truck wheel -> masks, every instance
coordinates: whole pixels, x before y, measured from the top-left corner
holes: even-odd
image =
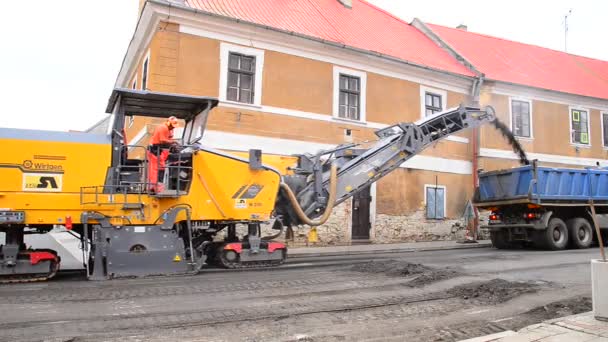
[[[569,235],[570,243],[572,247],[582,249],[589,248],[592,242],[593,238],[593,231],[591,226],[589,222],[584,218],[575,218],[567,221],[566,225],[567,225]]]
[[[508,240],[508,232],[503,230],[499,230],[501,231],[491,231],[490,234],[492,245],[498,249],[508,249],[512,247],[512,245]]]
[[[547,249],[552,250],[562,250],[567,246],[569,238],[568,235],[568,230],[564,221],[559,218],[553,217],[549,222],[548,226],[546,230],[540,232],[539,240],[541,246]]]

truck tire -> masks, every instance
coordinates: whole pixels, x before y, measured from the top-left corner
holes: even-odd
[[[509,249],[513,247],[511,243],[509,242],[508,237],[508,232],[504,230],[499,230],[501,231],[491,231],[490,234],[492,245],[498,249]]]
[[[589,248],[593,240],[593,231],[590,223],[584,218],[574,218],[567,221],[566,223],[568,230],[570,243],[571,247],[581,249]]]
[[[562,219],[555,217],[550,219],[547,228],[543,231],[539,231],[537,236],[535,240],[539,246],[539,247],[551,250],[562,250],[567,246],[569,238],[568,230],[566,225]]]

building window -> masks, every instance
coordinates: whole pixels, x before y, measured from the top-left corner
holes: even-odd
[[[589,135],[589,119],[587,110],[575,109],[571,109],[571,142],[575,144],[580,144],[589,145],[590,140]]]
[[[445,111],[447,106],[447,91],[439,89],[432,88],[420,85],[420,98],[421,118],[432,115],[439,112]]]
[[[515,136],[528,138],[532,138],[531,129],[531,109],[530,102],[521,100],[512,100],[511,103],[512,131]]]
[[[365,122],[366,98],[366,82],[367,78],[365,72],[347,69],[340,67],[334,66],[333,74],[334,84],[333,109],[333,116],[338,119],[353,121]]]
[[[232,101],[252,104],[254,97],[255,62],[256,61],[255,56],[249,56],[231,52],[229,55],[228,71],[227,100]]]
[[[141,89],[145,91],[146,89],[147,91],[148,74],[149,68],[149,53],[144,60],[142,64],[142,74]]]
[[[446,190],[445,186],[425,185],[425,193],[426,215],[427,219],[445,219],[446,203]]]
[[[603,146],[606,148],[608,148],[608,112],[603,112],[602,115],[602,126],[603,142]]]
[[[428,116],[434,114],[443,110],[442,105],[442,97],[440,94],[436,94],[431,92],[425,92],[425,116]]]
[[[339,79],[340,88],[339,93],[339,108],[338,117],[353,120],[360,120],[360,78],[355,76],[340,74]]]
[[[261,106],[262,81],[264,58],[264,50],[262,50],[225,43],[221,43],[220,48],[220,101],[226,101],[235,102],[246,105]]]

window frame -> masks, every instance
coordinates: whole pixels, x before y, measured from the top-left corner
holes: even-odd
[[[336,120],[357,123],[366,123],[366,96],[367,76],[366,72],[335,66],[333,68],[333,100],[332,117]],[[340,99],[340,75],[359,78],[359,120],[340,117],[339,113]]]
[[[602,131],[602,145],[603,149],[608,150],[608,145],[607,145],[604,143],[606,138],[608,138],[604,134],[604,115],[607,116],[608,116],[608,111],[600,111],[601,133]]]
[[[339,76],[340,80],[339,91],[339,114],[339,119],[345,119],[355,121],[360,121],[361,113],[361,105],[360,107],[361,99],[361,80],[359,77],[340,73]],[[342,105],[340,102],[340,98],[343,92],[347,95],[346,110],[345,115],[349,117],[340,116],[340,108]],[[356,116],[359,118],[357,119],[350,118],[350,112],[349,112],[351,107],[355,107],[357,110]],[[350,89],[350,80],[356,80],[358,85],[357,90]],[[350,102],[350,95],[356,95],[357,97],[356,105],[353,106]],[[341,88],[341,80],[344,76],[347,82],[347,88]]]
[[[241,106],[261,108],[263,72],[264,60],[264,50],[221,42],[220,45],[220,71],[219,94],[219,101]],[[230,53],[233,53],[241,55],[255,57],[255,68],[253,74],[253,103],[240,102],[228,100],[227,98],[228,84],[229,62]]]
[[[136,76],[133,80],[131,89],[132,88],[134,90],[138,89],[137,88],[137,77]]]
[[[511,131],[517,139],[526,140],[534,140],[534,134],[533,111],[533,104],[531,99],[519,97],[509,97],[509,127]],[[526,102],[528,103],[529,109],[530,137],[515,135],[514,131],[513,122],[514,117],[513,108],[513,101]]]
[[[438,184],[437,185],[433,184],[424,184],[424,209],[425,213],[424,215],[427,220],[445,220],[448,218],[447,207],[447,186]],[[444,194],[443,209],[444,217],[442,218],[431,218],[427,217],[427,189],[430,189],[428,188],[439,189],[443,189]]]
[[[580,106],[569,106],[569,116],[568,114],[569,122],[569,136],[570,144],[577,147],[590,148],[592,145],[590,124],[591,118],[591,111],[587,108]],[[587,113],[587,130],[588,142],[587,144],[583,143],[574,142],[572,121],[573,117],[573,111],[583,111]]]
[[[147,91],[146,87],[147,88],[149,84],[150,64],[150,53],[149,49],[145,57],[142,61],[141,66],[142,70],[141,75],[141,83],[140,81],[142,91]]]
[[[237,89],[236,100],[228,99],[228,93],[231,87],[229,81],[226,88],[226,97],[228,101],[240,103],[247,105],[253,104],[254,99],[255,95],[255,82],[256,76],[255,74],[256,56],[248,55],[231,51],[229,51],[228,56],[229,61],[227,71],[227,75],[228,81],[230,78],[230,72],[238,74],[236,89]],[[236,56],[242,64],[243,58],[248,59],[252,59],[254,68],[251,70],[245,70],[241,68],[234,69],[230,67],[230,59],[232,56]],[[242,84],[241,80],[243,75],[247,75],[251,77],[251,88],[247,90],[251,91],[251,97],[250,95],[251,102],[242,101],[241,96],[241,92],[244,88],[240,86]]]
[[[426,112],[426,93],[430,93],[441,97],[441,101],[442,111],[447,110],[447,100],[448,94],[446,90],[420,85],[420,118],[423,119],[427,117]]]
[[[425,92],[425,115],[428,116],[433,115],[437,113],[442,112],[444,109],[441,103],[439,103],[439,107],[434,106],[435,99],[438,99],[438,102],[442,102],[443,95],[431,92]],[[427,97],[430,97],[432,101],[431,100],[432,104],[429,105],[426,101]],[[426,112],[429,110],[433,111],[433,113],[429,114]]]

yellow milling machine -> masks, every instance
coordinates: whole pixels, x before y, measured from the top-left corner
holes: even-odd
[[[0,142],[3,152],[0,162],[0,231],[5,233],[5,243],[0,246],[0,282],[20,282],[50,279],[59,270],[60,259],[55,250],[33,249],[24,243],[24,234],[46,234],[56,225],[63,225],[80,239],[88,278],[97,280],[125,276],[139,276],[196,272],[206,265],[217,265],[228,268],[272,266],[282,264],[288,254],[285,244],[273,240],[292,227],[303,225],[319,225],[326,221],[334,207],[400,166],[403,162],[445,136],[494,120],[494,109],[461,106],[425,118],[415,123],[401,123],[376,131],[377,140],[365,148],[357,144],[348,144],[314,154],[283,156],[265,154],[253,148],[247,153],[228,153],[208,148],[201,144],[208,116],[219,103],[213,98],[120,89],[114,89],[106,111],[111,114],[106,134],[43,131],[0,128]],[[162,189],[151,187],[147,173],[161,165],[153,165],[146,146],[127,145],[124,133],[125,119],[131,116],[162,118],[175,116],[185,122],[181,144],[171,147],[164,171],[159,172]],[[270,224],[277,234],[261,236],[261,224]],[[247,235],[238,236],[236,225],[247,225]],[[225,230],[223,240],[215,235]]]

